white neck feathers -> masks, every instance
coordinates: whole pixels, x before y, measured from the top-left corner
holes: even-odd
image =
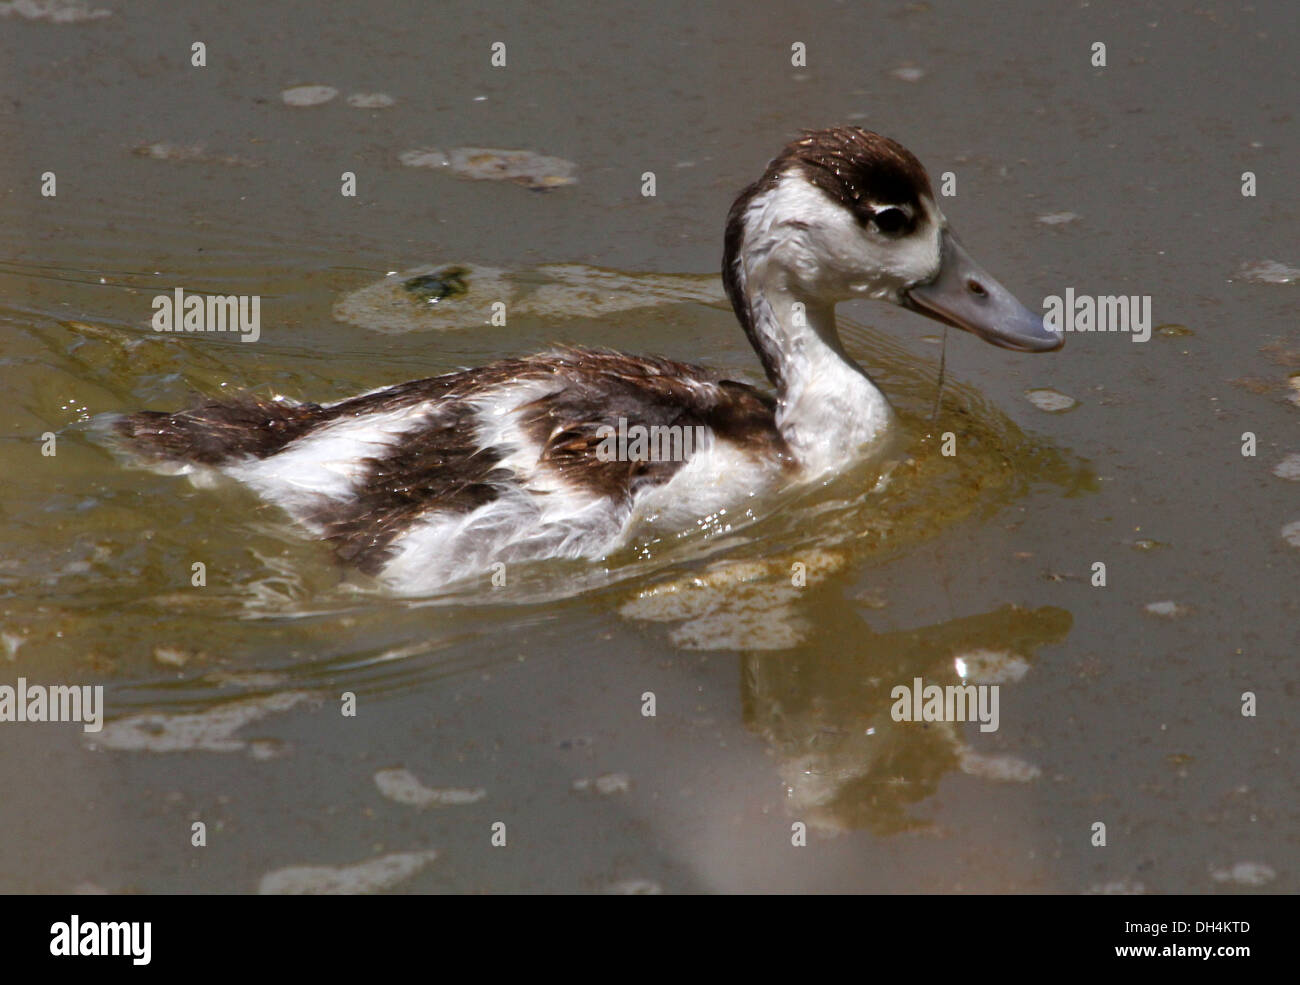
[[[776,424],[803,467],[813,473],[843,469],[845,462],[861,456],[888,427],[893,413],[886,399],[861,368],[845,353],[836,329],[834,306],[837,286],[829,283],[818,252],[826,244],[810,242],[809,229],[815,223],[781,217],[806,214],[808,208],[832,208],[812,194],[802,210],[792,210],[773,200],[794,190],[787,184],[754,198],[746,210],[744,242],[735,259],[737,287],[750,316],[754,341],[766,363],[774,364],[778,404]]]

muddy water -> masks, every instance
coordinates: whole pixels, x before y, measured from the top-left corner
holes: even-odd
[[[1297,549],[1282,533],[1300,514],[1289,456],[1299,452],[1295,265],[1295,40],[1278,5],[1235,15],[1182,4],[1140,12],[951,11],[940,5],[774,10],[612,7],[582,18],[545,17],[526,5],[430,12],[424,5],[236,5],[217,16],[107,0],[93,19],[0,18],[4,200],[0,200],[0,682],[102,684],[108,721],[95,735],[69,724],[0,723],[0,889],[252,892],[298,884],[398,891],[724,891],[729,890],[1295,892]],[[729,200],[795,128],[855,121],[898,137],[958,187],[943,207],[975,257],[1030,304],[1063,291],[1150,295],[1157,332],[1141,345],[1122,335],[1074,336],[1059,354],[1025,357],[950,337],[943,398],[933,418],[940,332],[914,315],[867,304],[843,306],[845,344],[891,395],[903,423],[886,460],[687,537],[651,536],[605,565],[538,565],[438,600],[395,600],[342,570],[247,491],[129,469],[94,437],[95,416],[243,389],[320,401],[566,341],[693,358],[757,383],[759,370],[712,280]],[[496,327],[477,317],[402,331],[347,304],[391,273],[448,264],[504,270],[544,298]],[[402,164],[408,150],[520,147],[575,163],[575,183],[544,191]],[[178,288],[262,297],[262,337],[159,335],[149,328],[152,298]],[[914,681],[1000,685],[999,727],[894,721],[890,689]],[[320,105],[287,105],[280,93],[307,84],[339,90]],[[1092,42],[1108,44],[1108,67],[1089,66]],[[507,66],[489,67],[494,40],[507,42]],[[341,172],[357,174],[356,198],[339,195]],[[807,67],[789,66],[794,41],[808,45]],[[207,44],[207,67],[188,64],[194,41]],[[644,171],[656,172],[657,196],[640,196]],[[1240,195],[1245,170],[1257,174],[1258,195]]]

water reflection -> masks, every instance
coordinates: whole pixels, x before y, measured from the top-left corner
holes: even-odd
[[[897,632],[876,633],[846,606],[823,609],[831,618],[819,620],[814,634],[802,645],[789,651],[746,653],[741,662],[745,724],[764,739],[786,784],[791,817],[822,829],[867,828],[877,833],[896,833],[924,824],[909,815],[909,807],[934,794],[944,775],[957,769],[993,779],[1027,780],[1036,775],[1036,767],[1010,756],[986,757],[967,745],[963,737],[977,727],[950,722],[898,722],[891,714],[893,688],[921,678],[928,685],[1011,683],[1036,661],[1039,647],[1064,640],[1073,620],[1066,610],[1050,607],[1028,610],[1008,605],[988,613]],[[957,662],[974,652],[980,665],[961,678]]]

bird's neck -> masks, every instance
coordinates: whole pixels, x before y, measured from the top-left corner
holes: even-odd
[[[777,392],[776,425],[803,468],[813,474],[844,468],[845,463],[864,456],[888,428],[894,414],[886,398],[844,350],[836,329],[834,303],[812,298],[779,269],[769,266],[742,272],[743,299],[749,319],[745,327]]]

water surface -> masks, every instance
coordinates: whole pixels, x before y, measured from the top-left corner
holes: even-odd
[[[611,891],[1296,892],[1295,671],[1300,553],[1281,533],[1300,513],[1286,458],[1297,452],[1295,280],[1247,273],[1296,267],[1295,36],[1282,3],[1232,13],[1177,2],[1130,9],[884,5],[615,5],[566,17],[524,4],[225,4],[219,12],[104,0],[108,16],[77,22],[2,20],[0,259],[0,680],[104,684],[109,725],[96,737],[70,725],[0,724],[0,888],[11,891],[251,892],[292,882],[280,869],[387,862],[377,886],[400,892]],[[939,416],[932,417],[941,329],[908,313],[866,303],[841,307],[846,344],[900,408],[903,427],[887,459],[702,534],[651,539],[605,565],[532,565],[503,589],[471,584],[456,600],[393,600],[343,570],[248,492],[125,468],[93,435],[95,416],[248,389],[318,402],[569,341],[707,362],[757,384],[758,364],[715,292],[722,223],[733,196],[797,128],[847,122],[890,133],[958,185],[942,206],[973,255],[1029,304],[1065,290],[1151,295],[1159,330],[1143,345],[1122,336],[1076,336],[1056,355],[1020,356],[953,335]],[[537,306],[496,325],[395,332],[342,316],[341,304],[388,273],[472,264],[543,282],[547,264],[608,273],[575,308]],[[574,162],[576,183],[543,192],[403,165],[402,153],[431,146],[524,149]],[[1001,685],[1000,729],[893,722],[889,688],[916,678],[951,684],[967,665]],[[152,297],[176,288],[262,296],[261,339],[152,333]],[[303,84],[337,88],[330,102],[292,107],[280,93]],[[1045,390],[1076,401],[1067,413],[1045,413],[1025,395]],[[612,303],[655,274],[654,305]],[[488,65],[494,40],[508,43],[506,68]],[[1105,70],[1088,64],[1096,40],[1109,45]],[[193,42],[207,43],[207,68],[188,64]],[[341,172],[357,174],[357,197],[339,195]],[[808,45],[807,67],[789,65],[794,41]],[[1258,716],[1241,716],[1242,692],[1258,695]],[[640,196],[643,172],[656,172],[657,196]],[[57,174],[55,198],[38,194],[45,171]],[[1240,195],[1245,170],[1257,174],[1257,197]],[[207,824],[207,847],[190,845],[195,821]],[[1107,824],[1107,847],[1090,844],[1094,822]]]

